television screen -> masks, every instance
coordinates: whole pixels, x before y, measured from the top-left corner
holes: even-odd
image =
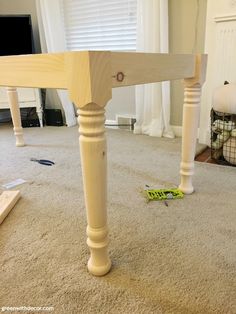
[[[33,43],[32,30],[31,19],[30,15],[0,15],[0,56],[13,55],[26,54],[30,54],[34,53]]]

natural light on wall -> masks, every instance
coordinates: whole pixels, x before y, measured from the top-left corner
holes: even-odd
[[[137,0],[107,0],[103,1],[97,0],[61,0],[61,6],[62,14],[64,21],[67,50],[99,50],[132,51],[136,50]]]

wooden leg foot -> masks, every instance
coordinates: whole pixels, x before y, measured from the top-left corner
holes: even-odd
[[[94,263],[91,257],[88,262],[88,269],[91,274],[95,276],[103,276],[107,274],[110,270],[111,266],[111,262],[109,259],[109,262],[105,265],[98,266],[94,265]]]
[[[105,226],[104,228],[96,229],[92,228],[88,226],[87,229],[87,234],[88,238],[87,240],[87,244],[90,248],[91,256],[88,262],[88,269],[91,274],[98,276],[102,276],[106,274],[110,270],[111,266],[111,261],[109,257],[107,252],[108,242],[108,228]]]
[[[25,146],[24,138],[23,137],[23,131],[21,127],[15,127],[13,128],[16,139],[16,146],[19,147]]]
[[[185,194],[189,194],[193,193],[194,189],[192,183],[192,176],[194,172],[194,164],[192,163],[183,163],[182,161],[181,166],[181,172],[180,170],[181,178],[181,182],[179,186],[179,189]]]

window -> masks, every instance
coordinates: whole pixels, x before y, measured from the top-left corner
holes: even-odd
[[[66,43],[68,50],[99,50],[132,51],[136,50],[136,26],[137,4],[137,0],[61,0],[61,6],[65,29]]]

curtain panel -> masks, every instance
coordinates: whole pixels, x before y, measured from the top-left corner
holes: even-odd
[[[67,50],[66,47],[65,37],[64,30],[63,19],[61,14],[60,1],[56,0],[36,0],[37,16],[38,20],[39,28],[40,39],[42,52],[62,52]],[[68,92],[64,90],[56,90],[61,103],[64,110],[66,122],[67,126],[73,126],[77,124],[74,107],[70,100],[68,96]],[[53,94],[49,96],[53,98]]]
[[[170,126],[170,82],[163,82],[161,83],[157,83],[142,85],[136,87],[136,122],[134,128],[134,134],[146,134],[152,136],[173,138],[174,134]],[[137,51],[153,53],[167,53],[169,49],[168,44],[168,0],[137,0]]]

